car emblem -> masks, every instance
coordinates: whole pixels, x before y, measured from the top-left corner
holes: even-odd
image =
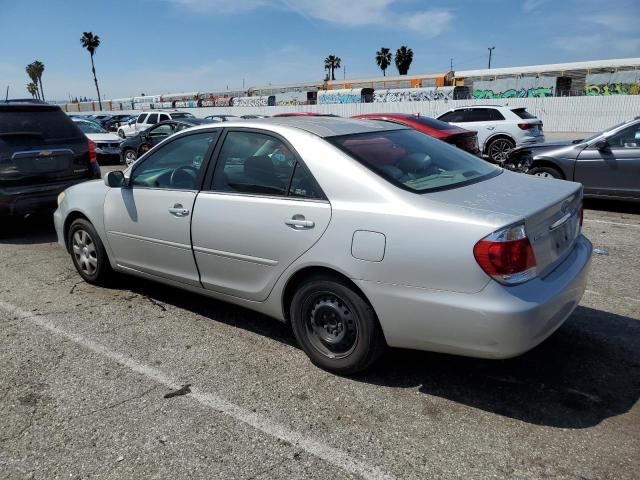
[[[570,204],[572,203],[568,200],[567,200],[562,204],[561,208],[561,212],[564,214],[568,213],[570,209]]]

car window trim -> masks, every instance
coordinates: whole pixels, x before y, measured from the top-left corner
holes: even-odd
[[[136,189],[142,188],[154,190],[161,190],[165,191],[169,190],[180,191],[193,191],[197,192],[202,191],[204,184],[203,184],[213,153],[220,142],[222,133],[220,128],[209,128],[201,130],[193,131],[186,134],[175,134],[166,139],[161,143],[159,148],[152,153],[154,154],[181,138],[210,132],[219,132],[217,138],[209,147],[203,158],[203,167],[201,168],[195,183],[196,189],[170,189],[163,187],[155,187],[135,186],[130,183],[134,175],[135,171],[149,159],[152,155],[146,155],[138,160],[133,166],[129,175],[129,182],[125,188]]]
[[[276,132],[268,130],[250,127],[225,127],[222,134],[219,139],[217,147],[213,153],[211,162],[209,164],[207,174],[202,189],[203,192],[217,193],[222,193],[265,198],[271,198],[288,199],[295,198],[299,200],[328,202],[328,198],[319,183],[297,151],[286,138]],[[244,132],[253,133],[270,136],[282,142],[293,154],[296,160],[305,170],[317,186],[322,198],[320,199],[306,199],[298,197],[290,197],[290,190],[291,182],[295,171],[295,164],[291,172],[288,183],[287,194],[284,196],[278,196],[274,195],[233,192],[221,192],[213,189],[213,179],[218,162],[220,152],[228,134],[232,132]]]

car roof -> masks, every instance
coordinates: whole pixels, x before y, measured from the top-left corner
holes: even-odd
[[[394,130],[410,129],[402,125],[384,124],[382,122],[336,117],[313,116],[305,117],[296,116],[292,117],[282,117],[259,119],[253,120],[252,123],[263,125],[276,125],[303,130],[321,137],[328,137]]]
[[[32,111],[37,110],[49,111],[54,110],[60,110],[60,108],[56,105],[49,104],[45,102],[39,100],[19,99],[14,100],[0,100],[0,109],[4,110],[23,109],[27,108]]]

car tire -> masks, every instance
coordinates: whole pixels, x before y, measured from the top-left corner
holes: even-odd
[[[119,129],[117,133],[120,138],[125,139],[126,137],[126,135],[123,130]]]
[[[528,174],[535,176],[546,178],[563,179],[562,173],[556,169],[552,167],[534,167],[527,171]]]
[[[67,238],[69,249],[75,268],[83,279],[87,282],[95,285],[104,286],[108,284],[113,272],[106,252],[100,238],[92,224],[88,221],[84,219],[76,219],[70,226]]]
[[[386,347],[383,333],[373,308],[351,285],[341,279],[328,277],[311,277],[300,285],[293,296],[290,307],[290,318],[294,334],[300,346],[315,365],[321,368],[335,373],[348,375],[362,372],[373,364],[382,354]]]
[[[123,153],[124,163],[127,167],[132,165],[137,160],[138,156],[137,152],[134,149],[128,148],[123,151]]]
[[[498,164],[502,164],[506,161],[508,152],[514,148],[515,148],[515,143],[512,139],[505,137],[499,137],[492,140],[488,143],[486,151],[488,156],[491,161]]]

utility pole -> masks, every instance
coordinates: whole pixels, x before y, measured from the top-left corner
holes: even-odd
[[[489,52],[488,69],[492,68],[491,67],[492,52],[495,48],[495,46],[491,46],[493,47],[488,47]]]
[[[343,80],[346,80],[346,66],[347,65],[343,66]]]
[[[451,58],[450,61],[450,72],[453,72],[453,58]]]
[[[5,101],[8,101],[9,87],[9,85],[7,85],[6,94]]]

